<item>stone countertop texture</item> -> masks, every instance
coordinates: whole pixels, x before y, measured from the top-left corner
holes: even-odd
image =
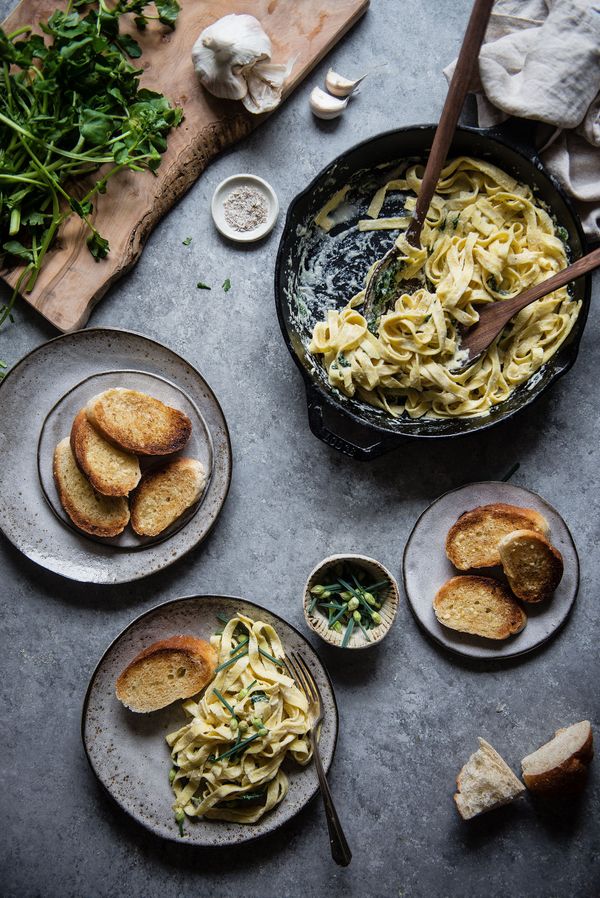
[[[39,569],[0,537],[2,646],[2,846],[0,850],[0,894],[6,898],[96,898],[100,896],[271,898],[372,898],[596,898],[600,893],[600,771],[595,760],[586,793],[578,807],[543,808],[527,798],[465,825],[452,802],[455,776],[483,735],[518,772],[520,759],[549,738],[558,727],[586,718],[599,726],[599,451],[598,393],[600,280],[597,275],[591,311],[576,367],[522,417],[477,436],[457,441],[411,444],[371,463],[352,462],[319,442],[309,433],[302,381],[280,337],[273,300],[274,259],[288,202],[329,160],[358,141],[395,126],[436,120],[447,88],[440,69],[457,54],[471,3],[465,0],[372,0],[372,9],[278,113],[247,140],[214,163],[151,236],[139,264],[98,305],[89,324],[127,327],[166,343],[200,369],[222,403],[231,431],[235,465],[230,495],[222,515],[206,543],[170,569],[146,580],[117,588],[80,586]],[[499,479],[517,460],[521,466],[513,481],[539,492],[563,514],[578,546],[582,567],[580,595],[565,629],[540,651],[511,663],[478,665],[447,655],[421,634],[404,600],[389,638],[357,659],[317,645],[333,679],[340,708],[340,736],[330,781],[354,856],[350,868],[340,869],[331,861],[321,799],[314,800],[284,831],[238,850],[206,853],[156,839],[121,812],[98,785],[86,762],[80,738],[80,712],[88,679],[107,644],[138,614],[165,600],[192,593],[238,594],[272,608],[305,632],[300,598],[306,574],[325,554],[355,550],[376,557],[399,575],[404,543],[419,512],[438,494],[472,480]],[[255,171],[274,185],[283,208],[275,231],[260,245],[239,249],[220,239],[209,219],[210,196],[219,180],[238,171]],[[308,95],[330,66],[355,76],[384,62],[388,66],[366,80],[342,119],[320,124],[309,113]],[[19,303],[15,324],[0,332],[0,356],[11,364],[55,333],[41,318]],[[198,279],[213,285],[212,292],[196,290]],[[218,288],[228,276],[233,286],[228,294]]]

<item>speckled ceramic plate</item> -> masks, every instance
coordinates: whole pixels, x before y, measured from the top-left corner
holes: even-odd
[[[403,562],[403,579],[405,591],[411,608],[419,624],[436,641],[452,651],[465,656],[485,659],[514,657],[536,649],[553,636],[566,620],[577,595],[579,584],[579,562],[577,552],[568,527],[556,509],[535,493],[527,489],[503,482],[481,482],[469,484],[445,494],[430,505],[418,519],[405,547]],[[441,625],[433,612],[432,602],[437,590],[450,578],[459,574],[478,573],[505,581],[501,568],[491,568],[473,572],[457,571],[445,555],[445,542],[448,531],[462,513],[478,506],[498,502],[533,508],[544,515],[550,525],[550,540],[562,553],[564,564],[564,574],[556,591],[549,601],[536,604],[521,603],[528,617],[525,629],[504,641],[494,641],[454,631]]]
[[[0,448],[3,458],[3,475],[0,479],[0,529],[18,549],[41,566],[74,580],[107,584],[129,582],[163,569],[199,544],[209,533],[225,502],[231,478],[231,449],[226,421],[217,399],[198,371],[167,347],[141,335],[117,329],[92,328],[61,336],[40,346],[17,363],[0,385]],[[159,541],[141,541],[129,534],[117,540],[93,540],[73,527],[57,504],[51,473],[44,457],[55,448],[49,444],[68,435],[73,415],[89,396],[110,386],[133,384],[182,409],[193,417],[193,437],[184,452],[202,461],[210,475],[202,500]]]
[[[301,634],[277,615],[255,604],[240,598],[220,596],[192,596],[170,601],[144,613],[129,625],[107,649],[92,676],[84,702],[82,718],[82,736],[87,758],[96,776],[117,803],[138,822],[155,834],[176,842],[182,841],[172,811],[173,796],[169,785],[170,753],[164,736],[186,722],[180,703],[150,714],[136,714],[129,711],[116,699],[114,690],[117,677],[138,652],[152,642],[177,634],[190,634],[207,639],[220,626],[216,614],[232,616],[239,611],[253,618],[260,618],[275,627],[287,652],[300,652],[307,662],[319,686],[323,700],[324,716],[320,740],[321,755],[326,771],[330,767],[336,746],[338,723],[337,707],[331,681],[317,654]],[[293,817],[314,797],[319,787],[313,764],[303,768],[291,761],[284,766],[289,779],[289,791],[282,803],[255,824],[246,825],[204,819],[186,820],[184,842],[204,847],[226,847],[249,841],[274,831]]]

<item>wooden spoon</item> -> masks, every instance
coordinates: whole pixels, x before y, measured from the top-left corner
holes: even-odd
[[[599,247],[551,277],[510,299],[494,302],[483,307],[479,313],[479,321],[463,333],[459,350],[461,353],[466,350],[469,355],[457,368],[452,368],[452,373],[459,373],[469,367],[484,353],[506,325],[516,314],[531,303],[564,286],[572,280],[600,266],[600,247]]]
[[[411,246],[419,248],[421,233],[433,194],[448,153],[472,78],[489,19],[494,0],[475,0],[462,45],[427,162],[412,219],[406,232],[406,237]],[[394,246],[377,265],[367,287],[364,306],[364,315],[370,323],[378,317],[393,296],[387,289],[377,290],[377,285],[381,278],[400,255],[399,250]]]

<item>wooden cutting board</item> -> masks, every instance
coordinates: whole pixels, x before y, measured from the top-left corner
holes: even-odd
[[[367,9],[370,0],[210,0],[180,0],[182,6],[174,33],[157,24],[141,34],[132,29],[144,52],[138,64],[145,69],[142,86],[162,92],[175,104],[184,107],[184,122],[169,135],[169,145],[156,177],[149,173],[120,172],[109,184],[108,192],[99,199],[94,219],[98,231],[109,239],[111,251],[106,259],[96,263],[86,247],[86,226],[74,214],[64,225],[54,249],[48,255],[34,290],[24,298],[63,333],[84,326],[95,304],[110,286],[134,265],[151,230],[218,153],[250,133],[267,117],[248,114],[239,102],[219,100],[208,94],[199,84],[191,62],[191,47],[202,30],[217,19],[231,12],[252,14],[260,20],[273,43],[273,62],[285,62],[292,56],[298,57],[285,91],[287,97]],[[60,0],[23,0],[4,23],[7,31],[48,18]],[[21,269],[0,271],[3,279],[13,287]]]

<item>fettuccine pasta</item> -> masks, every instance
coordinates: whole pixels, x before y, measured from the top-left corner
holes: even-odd
[[[281,766],[287,755],[303,766],[311,759],[307,700],[294,683],[283,664],[284,649],[273,626],[238,614],[229,621],[221,634],[210,638],[219,655],[216,675],[199,701],[187,700],[182,706],[191,719],[189,723],[166,737],[172,752],[174,771],[172,786],[175,796],[174,810],[192,817],[203,817],[242,823],[254,823],[283,800],[288,790],[288,779]]]
[[[461,373],[452,371],[461,361],[459,325],[469,326],[478,321],[478,306],[505,300],[567,267],[565,248],[548,213],[536,200],[531,189],[487,162],[460,156],[444,167],[431,203],[418,251],[409,246],[402,233],[395,242],[402,255],[384,287],[396,297],[389,312],[382,314],[373,333],[359,310],[366,290],[355,295],[343,311],[331,310],[314,328],[309,351],[321,356],[330,384],[348,396],[362,399],[396,417],[405,412],[411,417],[467,417],[485,414],[531,377],[558,350],[575,323],[581,304],[570,298],[566,286],[532,304],[518,314],[479,361]],[[415,165],[408,169],[404,178],[391,181],[376,193],[359,228],[366,231],[380,222],[398,223],[398,218],[378,219],[388,191],[419,192],[424,167]],[[403,289],[401,281],[418,277],[418,289]],[[416,196],[408,196],[403,210],[414,211]],[[367,274],[367,283],[376,265]]]

